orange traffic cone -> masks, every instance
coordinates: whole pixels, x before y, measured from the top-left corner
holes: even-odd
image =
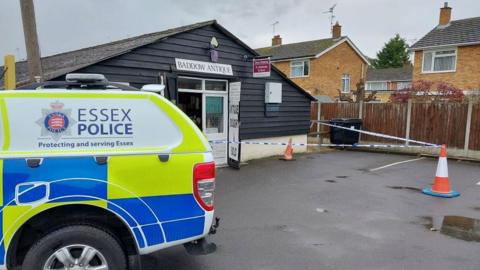
[[[293,159],[293,154],[292,139],[290,138],[283,156],[282,160],[288,161],[292,161]]]
[[[429,195],[440,197],[449,198],[456,197],[460,195],[460,193],[452,190],[449,183],[448,172],[447,159],[446,146],[442,144],[441,148],[440,153],[436,174],[432,188],[426,188],[422,190],[423,193]]]

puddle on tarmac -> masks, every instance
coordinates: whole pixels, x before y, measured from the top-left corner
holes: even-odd
[[[420,188],[405,186],[386,186],[391,189],[402,190],[406,190],[410,191],[421,192],[421,189]]]
[[[349,177],[350,176],[336,176],[336,178],[345,179]]]
[[[472,218],[460,216],[429,217],[421,217],[423,225],[429,230],[434,231],[438,231],[443,234],[448,236],[466,241],[471,241],[480,242],[480,220]]]
[[[325,182],[332,183],[337,183],[337,181],[331,179],[327,179],[326,181],[325,179]]]

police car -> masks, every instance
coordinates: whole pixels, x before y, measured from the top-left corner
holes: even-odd
[[[1,215],[0,269],[48,270],[59,269],[99,269],[121,270],[141,268],[139,256],[183,243],[191,253],[203,254],[213,251],[215,246],[205,240],[207,235],[215,231],[219,221],[214,222],[215,166],[210,146],[204,135],[186,115],[161,95],[164,85],[149,85],[140,90],[127,86],[108,82],[103,75],[85,74],[68,74],[65,82],[46,82],[27,86],[28,90],[0,91],[0,125]]]

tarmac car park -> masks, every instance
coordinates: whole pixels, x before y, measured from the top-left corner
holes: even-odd
[[[217,251],[206,256],[190,256],[180,247],[162,250],[145,257],[144,264],[146,270],[168,269],[237,270],[251,269],[282,270],[300,269],[313,270],[431,270],[447,270],[451,269],[474,270],[479,269],[480,235],[480,185],[480,168],[479,163],[449,160],[449,170],[451,183],[454,189],[461,193],[460,197],[449,199],[434,197],[422,194],[421,189],[431,184],[435,174],[436,159],[394,154],[353,151],[329,151],[301,155],[296,153],[294,162],[283,162],[276,157],[252,161],[238,170],[223,168],[217,170],[216,185],[216,214],[222,218],[221,230],[210,238],[217,246]]]

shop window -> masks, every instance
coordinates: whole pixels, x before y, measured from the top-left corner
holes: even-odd
[[[178,82],[178,89],[197,90],[202,90],[202,80],[198,79],[188,78],[179,78],[177,84]]]
[[[205,90],[210,91],[227,91],[227,82],[225,81],[207,80],[205,80]]]
[[[179,92],[178,95],[178,101],[177,105],[201,130],[202,127],[202,93],[189,93]]]

